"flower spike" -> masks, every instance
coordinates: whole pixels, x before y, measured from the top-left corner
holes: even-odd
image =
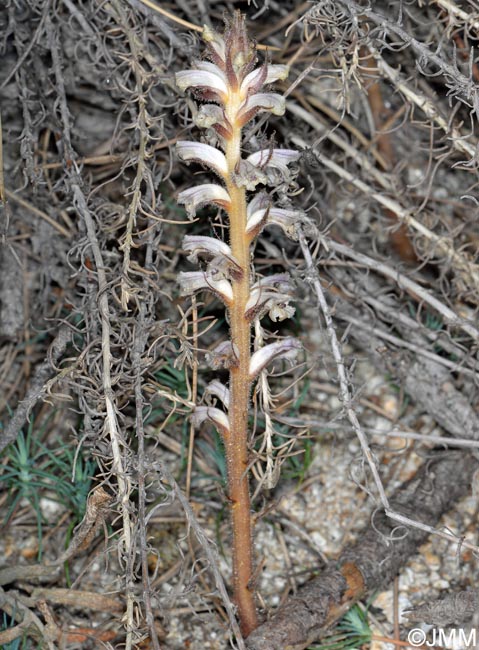
[[[292,336],[261,347],[252,353],[252,326],[267,314],[274,322],[293,316],[291,279],[287,273],[274,273],[255,282],[251,251],[254,240],[266,225],[276,224],[292,239],[298,239],[298,225],[305,216],[301,211],[275,206],[267,191],[255,192],[258,185],[281,187],[291,183],[295,172],[288,168],[301,157],[297,151],[271,147],[242,157],[243,139],[242,128],[261,111],[280,116],[285,113],[285,97],[269,90],[269,85],[288,76],[288,66],[265,63],[257,65],[257,49],[247,35],[244,17],[237,10],[227,22],[223,35],[206,25],[203,30],[208,60],[195,61],[191,69],[176,73],[176,85],[183,91],[189,89],[205,102],[194,112],[194,122],[199,128],[207,129],[205,136],[209,143],[179,141],[176,147],[179,158],[187,163],[199,162],[215,172],[222,179],[219,184],[207,183],[186,189],[179,194],[178,201],[185,206],[188,216],[192,219],[203,205],[212,204],[225,211],[225,223],[229,228],[228,242],[201,234],[184,236],[183,247],[190,262],[205,264],[205,269],[179,273],[181,295],[190,295],[198,291],[212,291],[225,305],[230,337],[205,353],[206,360],[213,370],[224,368],[230,372],[228,388],[220,379],[211,380],[204,392],[204,404],[195,408],[191,419],[197,427],[206,421],[211,421],[223,437],[228,475],[228,487],[233,533],[233,574],[234,597],[243,634],[247,637],[258,623],[253,584],[254,571],[250,498],[248,484],[250,459],[248,422],[252,386],[260,372],[275,358],[294,359],[302,346]],[[262,344],[262,337],[258,335],[256,345]],[[257,193],[247,199],[247,191]]]

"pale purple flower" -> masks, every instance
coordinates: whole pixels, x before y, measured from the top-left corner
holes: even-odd
[[[226,52],[225,42],[223,37],[217,32],[209,26],[205,25],[203,29],[202,37],[204,41],[208,43],[209,46],[212,51],[220,61],[225,62]]]
[[[228,94],[228,87],[223,78],[217,73],[206,70],[186,70],[175,73],[175,80],[178,87],[182,90],[192,87],[197,88],[204,88],[214,93],[224,102],[226,101]]]
[[[270,208],[265,225],[276,225],[280,226],[287,236],[296,242],[299,237],[299,232],[301,224],[307,220],[305,213],[299,209],[294,210],[290,209],[274,208]]]
[[[255,108],[268,111],[279,116],[285,114],[285,99],[283,96],[276,93],[257,93],[250,96],[245,102],[240,111],[240,115],[248,112]]]
[[[228,86],[228,81],[226,73],[217,65],[209,61],[195,60],[194,63],[196,69],[210,72],[216,75]]]
[[[251,293],[258,292],[266,289],[270,290],[274,289],[283,293],[289,292],[292,288],[290,275],[285,272],[283,273],[277,273],[270,276],[266,276],[261,278],[255,282],[251,289]]]
[[[223,406],[227,409],[229,408],[230,394],[229,389],[223,384],[219,380],[215,379],[208,384],[205,389],[204,394],[206,396],[212,396],[218,398],[222,402]]]
[[[247,210],[247,226],[246,231],[248,234],[260,229],[260,228],[265,221],[270,207],[270,198],[266,192],[260,192],[248,203]]]
[[[219,432],[220,433],[225,436],[230,433],[230,426],[228,416],[224,412],[217,408],[209,406],[197,406],[192,413],[191,418],[193,425],[197,428],[205,421],[211,421],[216,427]]]
[[[223,108],[216,104],[202,104],[194,119],[196,125],[201,128],[209,128],[215,124],[221,124],[225,128],[227,128],[226,119]]]
[[[291,361],[295,359],[299,351],[302,347],[300,343],[296,338],[289,337],[267,345],[257,351],[252,355],[250,363],[250,378],[253,379],[275,358],[282,358]]]
[[[231,305],[233,298],[233,292],[230,282],[220,273],[213,269],[209,269],[205,272],[201,271],[185,272],[178,273],[178,281],[180,285],[181,295],[185,296],[190,295],[202,290],[208,290],[219,296],[227,306]]]
[[[247,209],[247,233],[257,235],[265,225],[278,225],[290,239],[297,241],[299,236],[299,230],[302,224],[308,224],[308,219],[304,211],[300,209],[286,209],[274,207],[271,205],[269,197],[266,193],[260,193],[249,202]]]
[[[265,149],[254,153],[247,157],[247,161],[260,168],[265,168],[270,167],[278,169],[283,176],[287,177],[289,173],[288,168],[289,164],[298,160],[301,154],[298,151],[287,149]]]
[[[207,352],[205,356],[206,357],[206,361],[211,368],[215,370],[222,368],[229,369],[237,365],[239,357],[239,352],[236,345],[234,345],[231,341],[227,340],[219,343],[212,349]]]
[[[268,312],[272,321],[280,321],[290,317],[295,314],[295,309],[288,304],[292,299],[290,292],[292,288],[290,282],[290,276],[286,273],[282,273],[263,278],[253,285],[251,289],[250,296],[247,302],[245,312],[245,317],[249,320],[260,318]]]
[[[296,151],[287,149],[266,149],[254,153],[248,156],[245,160],[241,160],[239,165],[234,175],[234,179],[239,188],[244,186],[247,190],[254,191],[258,183],[267,184],[277,184],[277,174],[271,173],[277,171],[283,181],[289,181],[291,177],[288,167],[289,164],[299,159],[300,153]]]
[[[232,254],[230,246],[218,239],[206,236],[194,235],[186,235],[183,240],[182,246],[185,251],[190,253],[188,259],[194,262],[198,261],[198,255],[203,255],[213,259],[208,268],[217,270],[228,276],[239,278],[242,276],[242,270],[239,264]]]
[[[189,217],[194,218],[196,215],[196,210],[207,204],[214,204],[227,210],[230,208],[230,197],[227,191],[222,186],[215,184],[203,184],[184,190],[178,195],[177,202],[184,205]]]
[[[178,141],[176,145],[177,155],[185,162],[200,162],[208,166],[224,179],[229,172],[225,155],[217,149],[207,144],[190,141]]]
[[[266,65],[266,74],[264,71],[264,66],[257,68],[246,75],[241,85],[240,90],[243,97],[245,97],[253,93],[255,93],[264,85],[270,84],[276,81],[286,79],[289,73],[289,68],[287,65],[277,64]]]
[[[264,171],[247,159],[245,160],[242,159],[239,164],[233,175],[234,182],[239,187],[244,187],[250,191],[254,191],[258,184],[268,184],[268,178]]]
[[[204,254],[212,257],[221,256],[234,260],[232,256],[230,246],[218,239],[206,236],[196,235],[185,235],[182,244],[183,250],[189,253],[188,259],[194,262],[198,261],[198,255]]]
[[[286,319],[291,318],[294,316],[296,310],[292,305],[288,304],[288,300],[282,301],[274,301],[272,300],[269,305],[269,317],[273,322],[282,321]]]

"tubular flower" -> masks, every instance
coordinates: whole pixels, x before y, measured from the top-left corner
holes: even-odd
[[[229,408],[229,391],[227,387],[218,380],[216,379],[209,383],[205,390],[205,397],[210,396],[217,397],[222,403],[225,408]]]
[[[206,353],[206,360],[208,364],[214,371],[222,368],[229,369],[238,365],[239,352],[237,346],[230,341],[222,341]]]
[[[176,146],[178,157],[186,163],[200,163],[217,174],[220,183],[206,183],[183,190],[177,198],[192,219],[204,205],[212,204],[226,212],[229,228],[228,243],[215,238],[201,235],[187,235],[182,242],[190,262],[205,264],[205,269],[179,273],[179,280],[182,296],[206,290],[213,293],[225,303],[231,338],[220,343],[205,355],[212,369],[226,368],[229,372],[229,387],[216,379],[207,386],[204,395],[205,406],[196,406],[191,419],[197,427],[209,420],[217,429],[224,440],[233,533],[233,566],[234,596],[243,633],[249,634],[258,623],[254,594],[252,590],[253,568],[251,509],[248,486],[249,452],[248,414],[252,386],[258,375],[275,359],[294,360],[301,348],[300,342],[290,337],[265,345],[253,353],[251,344],[252,324],[267,315],[275,322],[293,316],[291,279],[287,273],[273,274],[255,281],[251,260],[251,249],[255,239],[266,225],[279,225],[287,236],[297,240],[300,225],[306,218],[302,211],[275,206],[265,189],[247,197],[247,192],[255,192],[258,185],[274,187],[288,185],[294,176],[289,166],[301,157],[297,151],[272,147],[242,156],[242,128],[260,112],[281,116],[285,111],[285,97],[270,90],[269,85],[287,77],[288,66],[265,63],[257,66],[256,46],[248,39],[243,16],[237,11],[229,21],[223,35],[208,27],[203,28],[203,38],[207,47],[207,59],[194,62],[193,69],[178,72],[175,77],[178,88],[183,91],[190,90],[204,102],[194,113],[195,124],[200,128],[209,130],[206,135],[208,142],[179,141]]]
[[[205,272],[200,271],[188,272],[181,272],[178,277],[182,296],[192,295],[198,291],[205,290],[211,291],[220,297],[227,306],[233,301],[233,293],[231,285],[229,281],[225,279],[221,273],[214,270],[208,270]]]
[[[248,320],[252,320],[256,318],[260,318],[268,312],[272,321],[281,321],[294,315],[295,311],[288,303],[292,300],[290,279],[288,273],[283,273],[263,278],[252,286],[249,299],[246,305],[245,316]]]
[[[198,426],[202,424],[205,420],[209,420],[214,423],[220,433],[226,437],[230,432],[230,428],[228,418],[226,414],[218,408],[206,406],[197,406],[193,412],[192,419],[195,425]]]
[[[214,184],[203,184],[183,191],[178,196],[178,203],[185,205],[188,215],[193,218],[196,216],[196,210],[206,204],[215,204],[225,209],[230,209],[230,198],[228,192],[221,186]]]

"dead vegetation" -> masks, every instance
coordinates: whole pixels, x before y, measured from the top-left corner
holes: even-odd
[[[388,583],[429,533],[443,538],[449,553],[470,564],[469,578],[457,581],[459,591],[475,585],[477,532],[460,518],[454,531],[439,525],[440,515],[470,491],[479,441],[477,308],[479,304],[477,146],[479,8],[472,1],[379,1],[366,5],[352,1],[224,3],[183,0],[158,8],[150,1],[9,0],[0,10],[0,111],[1,115],[0,180],[0,319],[2,556],[0,571],[0,646],[7,648],[243,648],[271,650],[306,648],[356,600]],[[175,198],[193,183],[199,168],[186,169],[174,155],[175,142],[199,134],[192,121],[193,103],[174,86],[174,72],[187,69],[202,49],[197,33],[203,24],[220,28],[224,13],[238,7],[246,14],[249,28],[272,62],[291,65],[289,78],[275,87],[286,96],[287,115],[266,121],[260,116],[246,128],[245,152],[274,145],[301,150],[295,201],[317,225],[296,244],[272,228],[254,251],[257,271],[287,270],[295,277],[298,309],[294,324],[265,324],[270,331],[299,336],[306,352],[302,364],[271,379],[273,399],[266,399],[260,383],[253,395],[251,456],[257,549],[257,585],[264,624],[243,641],[230,597],[230,542],[223,449],[211,428],[194,431],[188,417],[210,379],[208,351],[227,326],[218,303],[206,294],[195,300],[179,297],[178,272],[191,269],[180,244],[186,231],[202,235],[221,234],[225,226],[216,210],[206,209],[193,224]],[[359,517],[334,545],[311,542],[313,531],[326,535],[322,510],[305,528],[282,510],[281,497],[299,494],[306,504],[313,486],[326,492],[321,455],[330,446],[348,469],[341,480],[356,482]],[[283,559],[280,593],[275,593],[269,560],[268,530]],[[387,636],[404,640],[408,627],[397,625]]]

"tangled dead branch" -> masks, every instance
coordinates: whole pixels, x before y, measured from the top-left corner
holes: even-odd
[[[268,124],[260,114],[245,131],[243,157],[259,150],[299,148],[297,185],[275,187],[273,201],[283,211],[299,205],[316,225],[298,244],[271,227],[252,253],[258,278],[288,272],[295,277],[299,312],[291,325],[265,320],[252,328],[252,345],[260,348],[268,337],[301,337],[306,358],[289,380],[282,367],[258,381],[249,415],[253,505],[259,563],[255,577],[265,624],[243,641],[229,593],[229,528],[224,514],[226,484],[222,442],[207,425],[194,435],[187,419],[210,379],[209,360],[223,382],[225,356],[212,351],[214,342],[229,329],[214,295],[190,303],[178,291],[177,275],[192,270],[181,245],[184,234],[225,239],[227,222],[218,210],[204,207],[197,222],[176,201],[178,194],[199,181],[179,163],[172,148],[178,140],[191,140],[199,110],[176,87],[173,76],[199,59],[202,24],[221,29],[223,13],[239,3],[182,0],[166,8],[149,1],[8,0],[0,10],[0,100],[1,122],[0,171],[0,383],[0,502],[5,512],[0,544],[8,566],[0,567],[1,644],[26,636],[29,647],[94,647],[213,648],[301,648],[356,599],[390,581],[431,531],[457,551],[457,595],[447,593],[444,606],[417,612],[451,611],[475,578],[477,538],[458,507],[454,532],[437,529],[439,515],[470,491],[478,439],[478,210],[477,47],[479,24],[472,2],[327,1],[242,3],[250,31],[266,49],[269,63],[291,66],[289,78],[278,86],[286,101],[286,117],[274,116]],[[327,538],[353,497],[360,500],[354,545]],[[322,514],[314,523],[282,507],[297,494]],[[422,455],[445,443],[402,489],[396,489],[401,467],[416,470]],[[334,514],[328,520],[326,493],[338,474],[344,475]],[[390,451],[385,430],[410,442],[408,449]],[[409,532],[388,547],[384,542],[397,525]],[[84,604],[95,589],[101,602],[93,613]],[[331,448],[339,459],[328,474],[326,459]],[[363,491],[350,496],[348,471]],[[358,466],[354,435],[359,435],[362,453]],[[330,559],[317,578],[318,557]],[[426,585],[421,596],[434,597],[434,586]],[[452,451],[454,439],[467,450],[464,454]],[[215,138],[208,130],[202,144]]]

